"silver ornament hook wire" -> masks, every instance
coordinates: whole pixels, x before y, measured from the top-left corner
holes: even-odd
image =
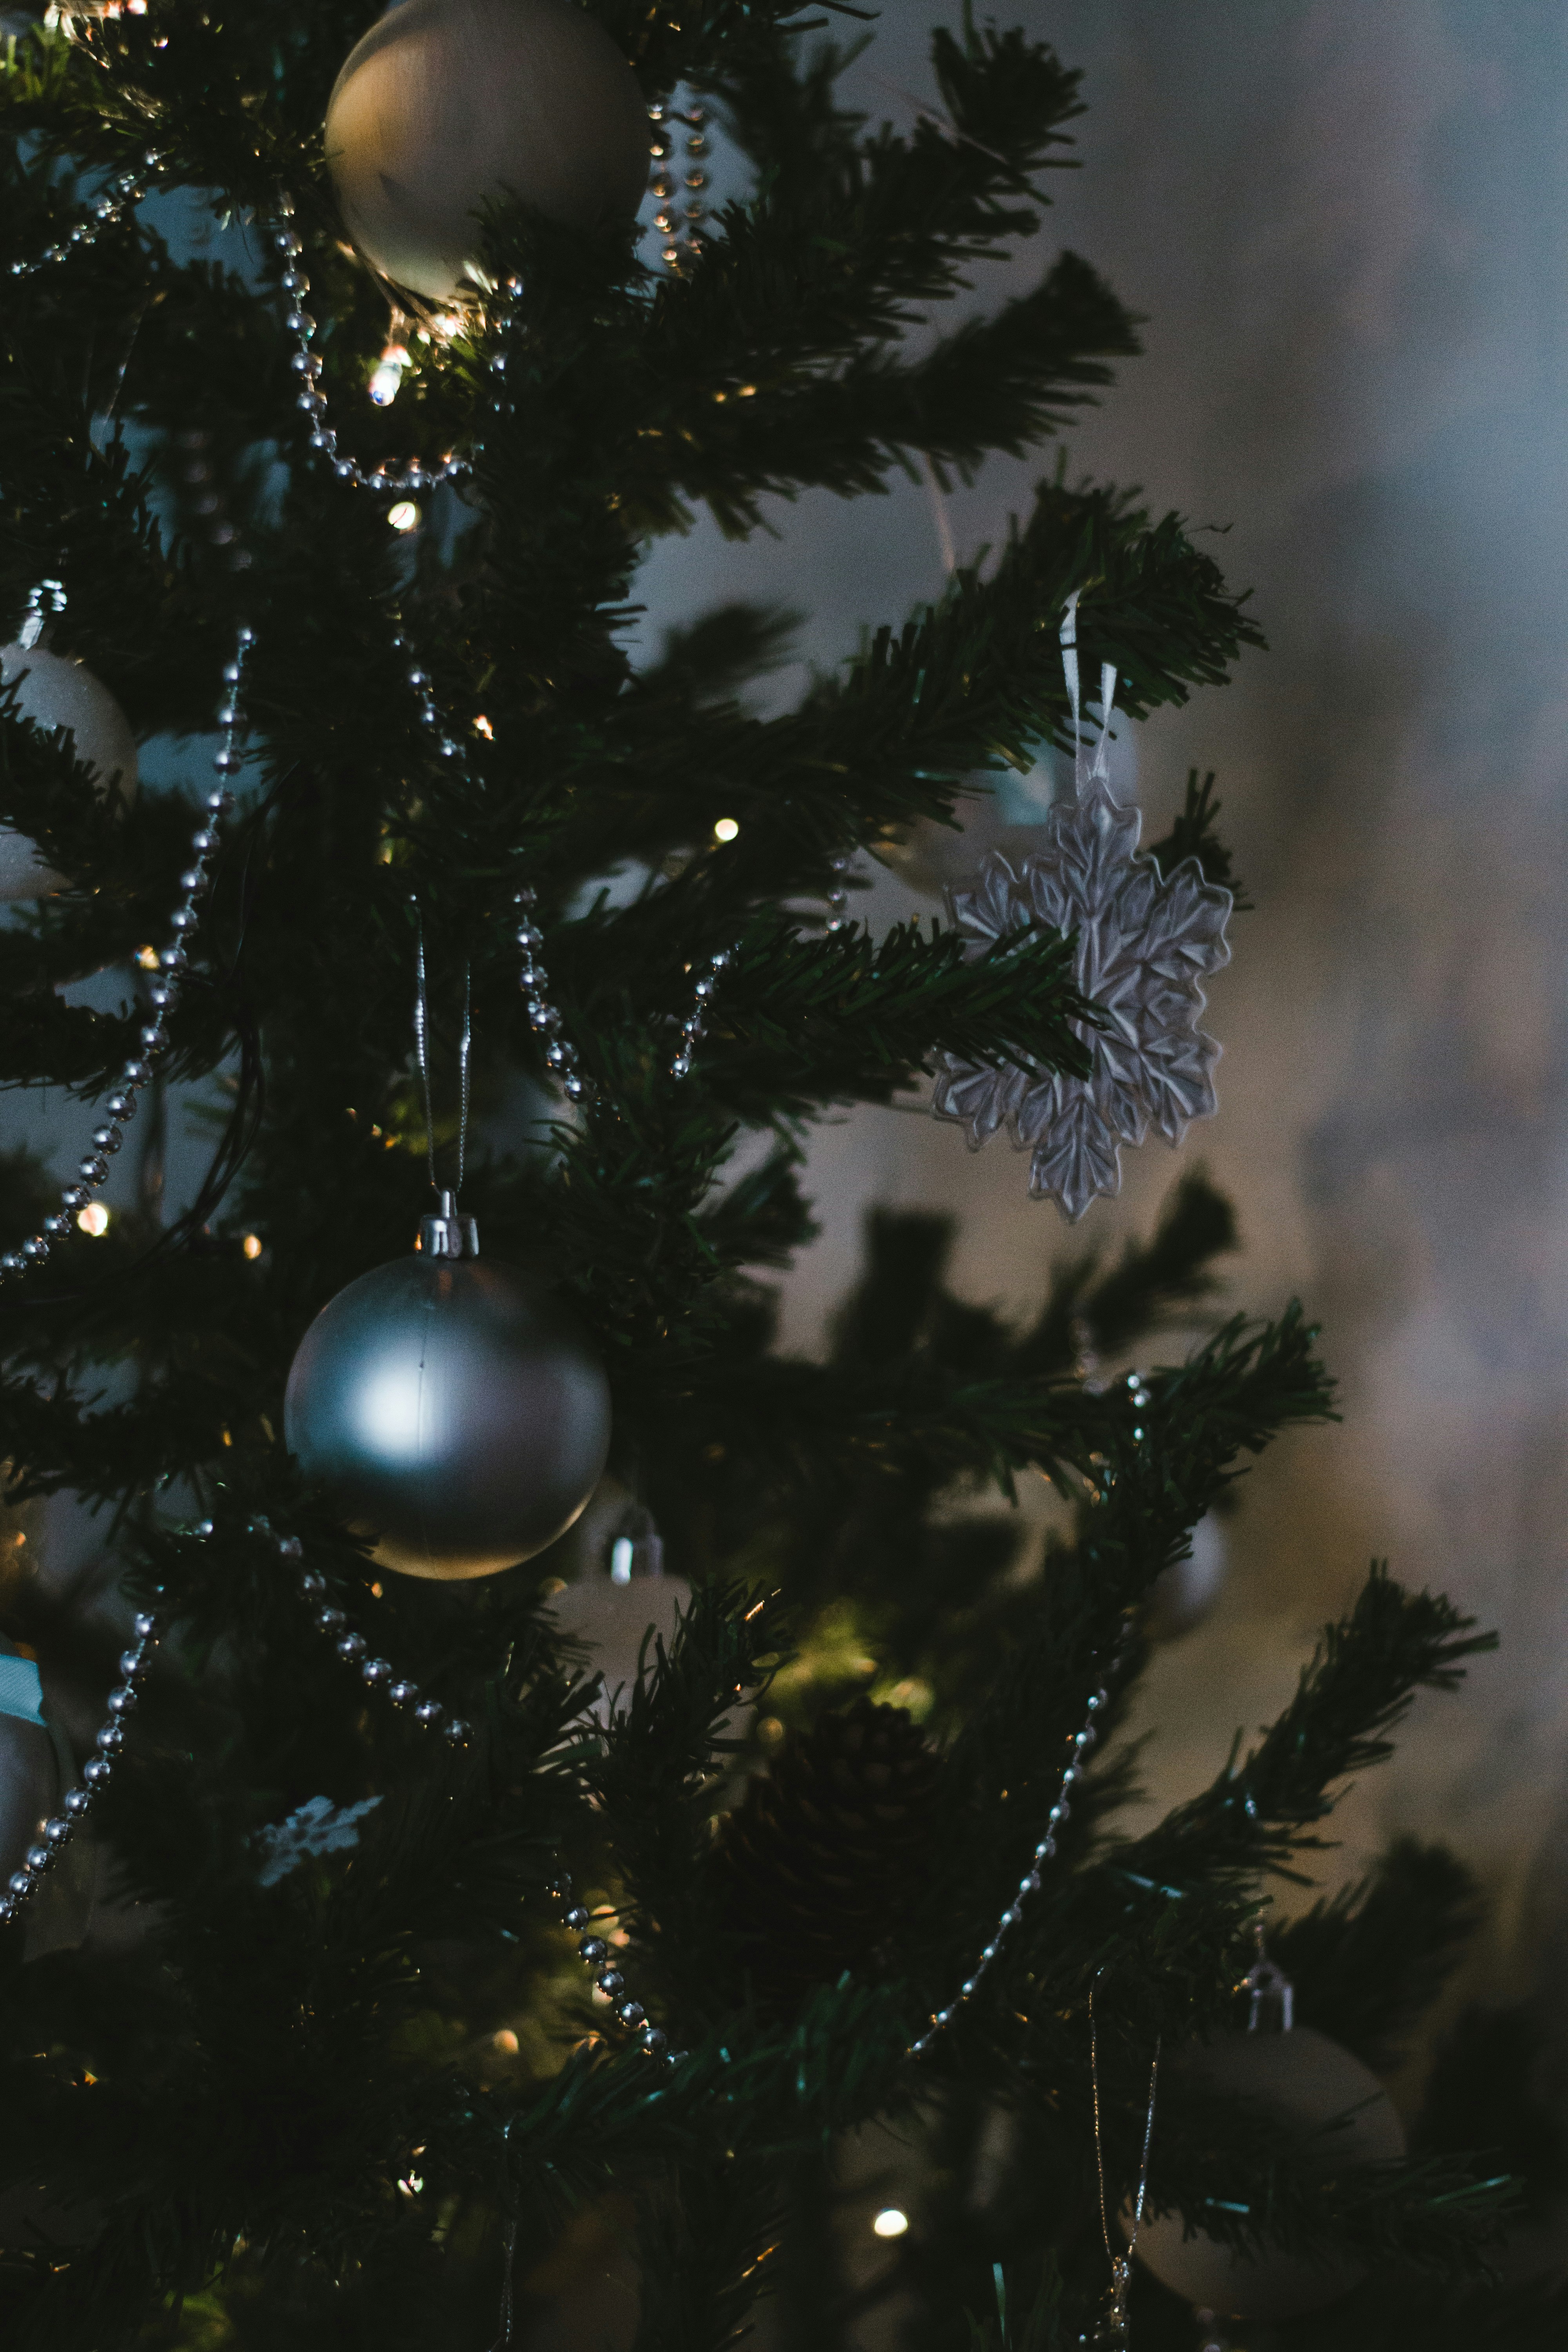
[[[1112,2275],[1107,2315],[1094,2339],[1098,2346],[1124,2346],[1128,2341],[1128,2294],[1131,2284],[1131,2263],[1143,2213],[1155,2107],[1162,2039],[1156,2038],[1151,2073],[1144,2136],[1131,2225],[1124,2255],[1113,2250],[1107,2202],[1101,2126],[1101,2104],[1098,2068],[1096,1999],[1100,1970],[1097,1974],[1089,1997],[1090,2046],[1094,2136],[1102,2237]]]
[[[416,905],[416,989],[414,1016],[416,1055],[426,1116],[427,1168],[432,1190],[441,1193],[437,1173],[433,1106],[429,1066],[427,981],[422,910]],[[457,1176],[452,1196],[454,1203],[459,1198],[466,1171],[466,1149],[469,1120],[471,1028],[471,963],[464,964],[464,1011],[458,1050],[459,1085],[459,1118]]]

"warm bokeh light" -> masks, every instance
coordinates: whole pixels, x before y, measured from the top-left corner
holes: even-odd
[[[263,1254],[264,1244],[258,1234],[252,1233],[245,1235],[242,1244],[243,1255],[248,1260],[256,1260]]]
[[[142,970],[153,971],[159,969],[159,952],[155,946],[147,945],[139,949],[136,957],[137,965]]]
[[[94,1202],[88,1204],[78,1213],[77,1224],[81,1231],[93,1237],[100,1237],[107,1231],[110,1222],[110,1212],[102,1202]]]
[[[389,525],[398,532],[409,532],[416,528],[420,519],[419,508],[415,501],[405,499],[395,502],[389,509],[387,519]]]
[[[909,2230],[909,2217],[900,2209],[889,2208],[878,2212],[872,2222],[873,2232],[881,2238],[890,2239],[901,2236]]]
[[[740,827],[737,821],[728,817],[724,817],[716,821],[713,827],[714,839],[721,843],[731,843],[738,837]]]

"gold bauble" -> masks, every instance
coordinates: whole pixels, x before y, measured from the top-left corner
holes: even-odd
[[[367,32],[348,57],[331,93],[325,126],[325,150],[345,224],[363,252],[385,277],[435,300],[449,299],[479,247],[478,213],[486,202],[511,194],[553,222],[584,229],[630,222],[640,205],[648,176],[650,127],[637,82],[623,54],[597,21],[568,0],[403,0]]]
[[[83,664],[41,648],[12,644],[0,648],[0,685],[21,680],[16,704],[19,714],[45,731],[65,727],[71,732],[75,758],[88,769],[101,797],[114,782],[126,801],[134,797],[137,782],[137,746],[127,718],[109,690]],[[65,878],[45,864],[35,844],[14,827],[0,825],[0,902],[39,897],[67,887]]]

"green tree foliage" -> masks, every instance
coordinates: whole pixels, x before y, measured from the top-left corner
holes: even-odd
[[[208,729],[216,683],[242,618],[257,632],[247,683],[251,752],[170,1032],[169,1076],[209,1090],[212,1163],[193,1204],[166,1226],[149,1200],[0,1296],[0,1453],[15,1499],[70,1491],[99,1508],[111,1575],[96,1615],[14,1577],[0,1601],[53,1671],[101,1688],[124,1611],[157,1595],[168,1629],[96,1826],[135,1932],[32,1960],[0,1929],[0,2330],[26,2351],[479,2344],[490,2334],[510,2245],[522,2338],[550,2299],[634,2247],[638,2352],[719,2352],[767,2305],[773,2342],[836,2347],[890,2296],[915,2344],[1024,2352],[1078,2343],[1102,2290],[1089,2134],[1088,2000],[1098,1985],[1114,2172],[1134,2158],[1147,2056],[1231,2018],[1271,1881],[1301,1874],[1346,1781],[1485,1637],[1380,1570],[1326,1633],[1294,1699],[1163,1822],[1133,1832],[1121,1821],[1136,1757],[1114,1738],[1143,1655],[1144,1602],[1276,1435],[1332,1409],[1305,1319],[1217,1318],[1227,1207],[1196,1173],[1116,1262],[1065,1258],[1031,1318],[976,1306],[948,1286],[950,1234],[919,1216],[872,1219],[863,1275],[818,1360],[776,1347],[768,1272],[810,1238],[809,1123],[826,1108],[890,1102],[943,1050],[1082,1072],[1103,1015],[1079,997],[1068,942],[1047,933],[971,959],[943,921],[826,931],[797,909],[921,818],[951,819],[978,772],[1067,740],[1057,625],[1078,591],[1083,659],[1113,663],[1132,719],[1222,683],[1259,637],[1244,600],[1180,519],[1046,468],[1006,539],[916,612],[869,612],[861,646],[768,717],[748,698],[786,647],[791,615],[735,605],[695,621],[639,667],[628,649],[648,541],[703,513],[736,536],[764,527],[778,500],[864,495],[923,465],[966,479],[991,453],[1033,451],[1135,353],[1135,321],[1081,258],[1048,256],[1032,284],[916,349],[985,267],[1044,234],[1052,173],[1070,163],[1079,78],[1047,46],[970,19],[933,37],[938,110],[905,133],[844,104],[857,10],[773,0],[590,0],[654,101],[681,83],[712,105],[753,171],[699,266],[656,278],[626,234],[583,236],[499,205],[483,228],[510,316],[479,300],[373,413],[363,388],[386,332],[385,292],[341,239],[320,124],[337,67],[373,14],[363,0],[147,0],[136,12],[7,34],[0,52],[0,269],[30,262],[80,218],[104,178],[156,154],[159,194],[58,264],[0,278],[0,637],[45,578],[67,583],[56,639],[118,695],[142,739]],[[482,1103],[522,1076],[553,1118],[547,1143],[481,1153],[465,1194],[497,1256],[549,1268],[595,1332],[616,1393],[615,1471],[652,1509],[693,1596],[619,1711],[595,1713],[595,1685],[549,1609],[567,1549],[468,1589],[393,1579],[303,1484],[279,1437],[290,1353],[316,1309],[353,1276],[399,1254],[425,1202],[425,1121],[408,1068],[415,912],[444,983],[470,963]],[[1156,2200],[1306,2246],[1350,2243],[1375,2276],[1304,2347],[1561,2341],[1558,2299],[1486,2282],[1500,2213],[1542,2199],[1557,2163],[1529,2099],[1522,2021],[1471,2017],[1436,2069],[1409,2165],[1325,2184],[1268,2119],[1171,2097],[1156,2139]],[[727,1909],[710,1833],[786,1721],[804,1728],[853,1689],[921,1708],[939,1768],[921,1866],[872,1959],[770,2006]],[[0,815],[37,841],[68,886],[0,930],[0,1082],[84,1107],[111,1083],[144,1018],[59,993],[166,935],[195,788],[147,789],[131,808],[97,801],[69,744],[0,707]],[[1396,2063],[1476,1917],[1452,1859],[1397,1845],[1366,1884],[1318,1905],[1277,1940],[1304,2011],[1379,2065]],[[365,463],[458,447],[475,470],[412,547],[308,452],[263,224],[291,193],[324,384]],[[449,1754],[363,1696],[283,1571],[285,1530],[327,1597],[473,1722],[471,1744]],[[590,2000],[549,1883],[563,1870],[623,1938],[626,1973],[687,2054],[671,2065],[626,2046]],[[981,1990],[918,2063],[908,2048],[952,1998],[1049,1823],[1065,1757],[1103,1679],[1110,1695],[1058,1854]],[[876,2275],[847,2253],[845,2151],[869,2130],[921,2167],[916,2221]],[[550,1092],[517,985],[513,892],[536,888],[552,991],[593,1097],[581,1113]],[[258,1834],[321,1793],[361,1814],[357,1842],[264,1885]],[[1232,882],[1210,780],[1192,782],[1165,862]],[[216,557],[181,451],[203,435],[248,564]],[[695,1069],[669,1072],[692,970],[732,949]],[[52,1178],[18,1151],[0,1162],[0,1226],[32,1232]],[[192,259],[181,205],[251,226],[249,262]],[[399,629],[433,679],[465,758],[446,762],[419,721]],[[1047,1480],[1058,1508],[1042,1560],[997,1508]],[[1141,2282],[1150,2345],[1193,2346],[1192,2316]]]

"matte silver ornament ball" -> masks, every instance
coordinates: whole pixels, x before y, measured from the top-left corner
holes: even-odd
[[[286,1444],[354,1531],[375,1538],[377,1564],[402,1573],[452,1581],[486,1576],[526,1559],[552,1544],[579,1516],[604,1471],[610,1436],[610,1396],[604,1368],[577,1317],[546,1285],[479,1256],[474,1220],[454,1214],[447,1194],[439,1215],[423,1219],[415,1254],[362,1276],[329,1302],[307,1330],[289,1371],[285,1405]]]

